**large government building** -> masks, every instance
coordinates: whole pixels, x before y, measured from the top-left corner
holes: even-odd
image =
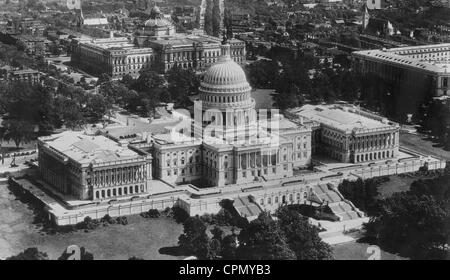
[[[189,182],[197,182],[203,186],[221,186],[246,183],[258,180],[267,180],[292,176],[294,168],[307,168],[311,161],[311,127],[306,125],[298,125],[276,114],[258,114],[255,109],[255,102],[251,95],[251,88],[241,67],[231,57],[231,48],[229,44],[223,44],[221,52],[221,56],[217,62],[207,70],[199,90],[201,95],[195,105],[195,118],[184,127],[179,126],[170,133],[153,136],[154,146],[153,152],[155,177],[159,178],[172,184],[183,184]]]
[[[418,46],[411,46],[398,48],[358,51],[353,53],[354,63],[355,69],[364,74],[372,73],[378,75],[384,79],[395,83],[408,84],[414,87],[420,87],[422,83],[427,86],[431,86],[434,96],[450,95],[450,43],[444,44]],[[429,83],[424,83],[424,81],[429,81]]]
[[[43,179],[60,192],[85,200],[93,200],[145,194],[152,186],[147,183],[152,177],[173,185],[192,183],[203,187],[222,186],[280,178],[291,177],[295,168],[307,168],[311,162],[312,151],[311,146],[312,123],[297,124],[276,113],[256,113],[255,102],[250,94],[251,90],[243,70],[231,57],[231,47],[229,43],[221,45],[221,55],[216,63],[207,70],[200,88],[200,97],[195,106],[196,112],[194,119],[187,118],[183,123],[166,129],[165,133],[152,135],[149,140],[151,147],[147,152],[120,144],[104,136],[94,136],[76,132],[66,132],[39,139],[39,166]]]
[[[67,131],[62,133],[39,138],[38,142],[39,160],[39,168],[42,178],[59,192],[67,197],[83,200],[98,200],[115,197],[134,196],[147,193],[151,187],[148,182],[152,179],[151,155],[125,147],[103,136],[97,136],[79,132]]]
[[[187,186],[225,188],[279,180],[298,178],[298,173],[311,172],[312,156],[317,153],[344,163],[385,162],[399,157],[399,125],[375,114],[349,105],[307,105],[290,111],[285,118],[275,110],[255,110],[255,101],[252,97],[250,85],[242,68],[232,57],[232,47],[227,41],[220,45],[220,55],[215,63],[206,70],[199,89],[199,96],[194,105],[194,116],[184,115],[179,121],[166,125],[157,131],[143,131],[138,143],[129,143],[125,140],[115,141],[115,137],[107,132],[101,135],[70,131],[38,139],[39,166],[43,179],[60,193],[82,200],[96,201],[139,197],[146,198],[157,188],[158,182],[172,186],[172,191],[182,190]]]
[[[217,62],[221,54],[221,39],[200,33],[186,34],[176,33],[173,23],[162,14],[156,5],[150,13],[150,18],[139,26],[132,38],[121,37],[117,38],[111,35],[108,39],[74,40],[72,50],[72,61],[81,68],[93,74],[105,73],[114,78],[120,78],[126,75],[138,76],[141,69],[149,67],[162,73],[166,72],[176,65],[185,69],[203,70]],[[229,40],[231,47],[231,56],[238,64],[246,60],[245,43],[236,39]]]
[[[319,126],[315,126],[313,130],[313,145],[317,154],[323,154],[342,162],[360,163],[380,160],[393,159],[397,157],[399,153],[399,134],[400,128],[399,124],[392,122],[387,119],[366,111],[346,105],[306,105],[301,108],[292,110],[293,113],[302,118],[306,118],[319,124]]]

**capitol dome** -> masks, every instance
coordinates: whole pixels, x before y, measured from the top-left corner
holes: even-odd
[[[221,46],[222,55],[218,62],[212,65],[205,73],[199,89],[200,97],[195,107],[198,113],[197,115],[202,117],[202,124],[208,124],[209,130],[203,134],[215,138],[220,138],[232,143],[256,133],[256,120],[255,101],[251,94],[251,88],[247,80],[246,75],[242,67],[231,58],[231,46],[225,42]]]
[[[231,58],[230,53],[230,45],[222,45],[222,56],[217,63],[213,65],[205,72],[203,80],[200,87],[200,91],[206,93],[220,93],[224,94],[229,93],[231,94],[236,93],[245,93],[251,91],[251,88],[247,80],[246,75],[242,67]]]

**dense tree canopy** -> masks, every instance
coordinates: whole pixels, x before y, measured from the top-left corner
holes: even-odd
[[[271,217],[268,213],[262,213],[257,219],[250,222],[248,226],[241,231],[239,238],[240,245],[237,251],[237,259],[254,260],[291,260],[296,259],[296,255],[289,246],[287,239],[279,224],[274,220]]]
[[[378,204],[377,205],[378,189],[379,185],[376,180],[372,179],[365,180],[359,179],[355,181],[344,180],[338,187],[339,190],[345,198],[353,202],[358,209],[365,212],[370,216],[374,215],[376,213]]]
[[[370,222],[365,225],[366,233],[366,237],[386,249],[414,259],[448,259],[450,255],[448,249],[448,238],[450,235],[450,174],[448,168],[444,174],[436,178],[424,180],[419,180],[413,183],[409,191],[401,193],[396,193],[390,197],[379,201],[378,211],[375,216],[371,217]]]
[[[201,259],[208,259],[212,258],[211,251],[210,242],[210,238],[207,236],[206,231],[207,226],[200,218],[196,217],[189,217],[184,223],[184,230],[183,234],[179,238],[179,246],[186,252],[188,252],[196,256]]]
[[[287,206],[279,209],[276,213],[281,230],[285,233],[290,249],[295,253],[297,259],[302,260],[321,260],[332,259],[332,248],[320,238],[318,234],[319,232],[318,228],[310,224],[307,217],[300,215],[296,210],[290,210]]]

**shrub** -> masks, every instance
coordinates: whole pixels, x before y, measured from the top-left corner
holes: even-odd
[[[178,224],[179,223],[184,223],[190,216],[185,210],[179,207],[173,207],[172,210],[172,216]]]
[[[116,219],[117,223],[123,225],[127,225],[128,223],[127,217],[121,216],[123,217],[117,217]]]
[[[146,212],[142,213],[141,212],[141,216],[145,218],[159,218],[160,216],[160,214],[158,210],[156,209],[151,209]]]
[[[116,222],[112,217],[107,214],[100,220],[100,222],[110,224],[115,224]]]

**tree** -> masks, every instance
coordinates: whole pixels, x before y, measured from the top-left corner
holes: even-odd
[[[22,143],[27,143],[31,141],[34,137],[34,128],[33,124],[28,121],[22,120],[8,119],[3,121],[3,125],[1,133],[3,139],[7,141],[13,141],[18,149]]]
[[[194,255],[200,259],[208,259],[211,257],[210,252],[210,240],[206,233],[206,224],[198,217],[189,217],[184,223],[184,230],[183,234],[179,238],[178,244],[181,248],[188,253]]]
[[[12,256],[5,259],[7,260],[47,260],[49,259],[47,253],[39,251],[36,247],[32,247],[34,248],[28,248],[26,249],[22,252],[14,256]]]
[[[58,127],[64,124],[68,128],[73,130],[74,129],[79,128],[86,123],[85,119],[81,111],[80,107],[74,100],[67,98],[63,96],[57,96],[54,101],[54,113],[57,117],[55,118],[60,122],[56,123]]]
[[[377,198],[379,194],[378,190],[379,184],[376,180],[372,179],[365,180],[359,179],[355,181],[344,180],[338,187],[339,190],[345,198],[353,202],[356,207],[365,212],[370,216],[376,215],[377,207]]]
[[[116,81],[110,81],[112,82],[107,82],[100,86],[99,89],[99,93],[108,99],[110,99],[113,103],[117,104],[122,107],[126,106],[128,100],[133,97],[136,93],[132,91],[123,83]]]
[[[221,240],[214,238],[212,239],[211,240],[209,246],[209,259],[217,259],[222,255],[222,251]]]
[[[237,256],[238,240],[238,236],[235,234],[225,236],[222,240],[222,244],[221,242],[222,247],[221,252],[222,250],[222,259],[229,260],[235,260]]]
[[[290,249],[285,235],[276,221],[274,221],[268,213],[261,213],[258,218],[253,221],[245,228],[241,232],[239,236],[239,241],[240,245],[237,251],[237,259],[254,260],[291,260],[296,259],[295,253]]]
[[[106,73],[102,73],[99,77],[97,81],[97,85],[101,85],[105,83],[111,82],[112,78],[107,74]]]
[[[145,69],[142,69],[139,77],[136,81],[135,85],[135,89],[139,91],[144,91],[148,92],[156,89],[161,88],[166,85],[166,81],[163,76],[159,74],[156,72]]]
[[[307,218],[301,215],[295,210],[291,210],[286,206],[278,210],[276,214],[277,215],[281,230],[285,233],[289,246],[299,260],[319,260],[332,259],[332,248],[319,237],[318,232],[319,234],[318,228],[310,224]]]
[[[196,75],[191,69],[183,69],[177,66],[173,66],[168,73],[168,81],[167,79],[169,85],[168,89],[170,96],[170,100],[175,103],[175,106],[185,108],[189,107],[192,103],[189,98],[189,94],[192,92],[196,92],[200,84],[200,80]]]
[[[88,99],[85,110],[88,117],[90,117],[92,122],[97,122],[101,120],[102,120],[105,115],[110,116],[111,114],[112,107],[112,103],[111,99],[98,94],[92,94],[88,96]]]
[[[133,88],[134,87],[135,79],[129,74],[125,74],[127,75],[124,75],[121,81],[124,84],[129,88]]]
[[[371,218],[369,222],[365,226],[366,237],[386,249],[414,259],[444,259],[449,257],[448,252],[447,245],[450,234],[450,221],[448,204],[448,200],[444,201],[436,200],[432,195],[417,195],[410,191],[409,192],[397,193],[386,199],[380,201],[380,210],[377,216]]]

